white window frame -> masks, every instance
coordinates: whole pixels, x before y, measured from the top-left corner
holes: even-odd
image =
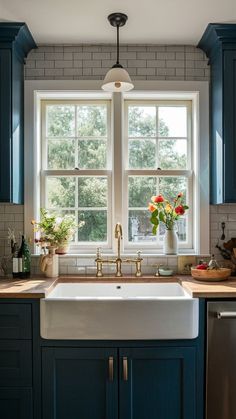
[[[46,179],[51,176],[54,177],[58,176],[73,177],[107,177],[107,242],[84,242],[82,241],[71,244],[71,249],[74,251],[81,247],[88,251],[91,247],[94,248],[102,245],[104,249],[111,249],[112,245],[112,175],[113,157],[112,159],[113,140],[111,132],[111,99],[92,99],[88,100],[82,99],[70,99],[72,100],[64,99],[45,99],[40,101],[41,105],[41,160],[40,183],[40,207],[47,207],[45,199],[46,197]],[[47,169],[47,152],[46,129],[46,105],[55,105],[57,104],[74,105],[107,105],[107,169],[97,169],[63,170]],[[78,192],[74,191],[76,195],[75,199],[78,199]],[[76,126],[76,120],[75,123],[75,130],[77,133]],[[75,167],[79,165],[75,162]],[[77,135],[72,138],[77,138]],[[98,207],[97,210],[102,209]]]
[[[124,133],[123,137],[124,151],[123,155],[124,161],[124,179],[123,183],[124,187],[123,192],[124,208],[123,213],[124,227],[124,248],[130,250],[134,249],[138,250],[140,246],[147,251],[153,249],[153,246],[161,250],[163,247],[163,243],[159,242],[155,243],[139,243],[131,243],[128,239],[128,214],[129,210],[128,199],[128,180],[129,176],[162,176],[160,177],[182,176],[187,178],[188,186],[187,190],[188,190],[187,202],[190,208],[187,215],[188,219],[188,224],[187,222],[188,229],[187,233],[188,241],[183,243],[179,242],[178,247],[180,249],[193,249],[193,223],[192,217],[193,213],[192,209],[193,199],[193,189],[192,152],[192,102],[184,100],[163,100],[153,98],[149,100],[136,99],[124,101]],[[149,105],[158,106],[177,106],[181,104],[187,108],[187,129],[188,127],[187,138],[188,143],[187,150],[187,166],[186,170],[166,170],[144,169],[129,169],[129,165],[128,158],[129,154],[128,145],[128,108],[130,105],[137,106],[145,106]],[[157,136],[152,138],[158,138],[158,134]]]
[[[134,91],[123,94],[114,94],[112,99],[113,137],[114,141],[113,154],[114,169],[112,182],[114,191],[111,205],[114,209],[111,219],[111,225],[113,226],[124,217],[124,206],[122,202],[124,178],[118,175],[121,161],[124,169],[124,162],[122,162],[122,148],[124,144],[120,141],[124,134],[123,112],[124,100],[176,100],[192,100],[193,132],[193,181],[195,185],[193,195],[194,216],[193,223],[193,231],[194,241],[191,249],[180,249],[180,253],[204,255],[209,254],[209,125],[208,121],[209,109],[209,94],[208,82],[194,81],[136,81]],[[34,80],[25,82],[25,213],[25,233],[32,236],[32,227],[30,223],[30,219],[37,219],[40,205],[40,193],[39,189],[40,181],[40,101],[44,99],[70,99],[75,98],[86,99],[111,99],[112,95],[101,91],[101,81],[81,81]],[[89,248],[71,249],[74,254],[82,253],[94,255],[95,249],[89,245]],[[107,254],[116,253],[116,242],[112,234],[111,248],[104,249]],[[162,254],[158,248],[144,250],[145,254]],[[122,249],[127,253],[136,253],[132,245],[133,249],[128,248]]]

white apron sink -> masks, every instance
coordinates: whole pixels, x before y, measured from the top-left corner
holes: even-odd
[[[82,339],[103,340],[162,339],[192,339],[198,337],[199,300],[191,297],[178,283],[121,283],[59,283],[46,298],[41,299],[40,306],[41,336],[46,339]]]

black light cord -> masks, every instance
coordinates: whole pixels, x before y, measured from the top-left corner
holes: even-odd
[[[119,25],[117,25],[117,59],[116,63],[118,66],[119,62]]]

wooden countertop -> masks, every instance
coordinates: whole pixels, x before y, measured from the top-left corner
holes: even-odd
[[[195,280],[190,276],[183,276],[177,275],[172,277],[165,277],[145,276],[138,278],[131,276],[125,276],[121,278],[111,277],[107,276],[102,278],[98,278],[89,276],[61,276],[58,278],[47,278],[39,276],[36,276],[26,280],[22,280],[5,278],[0,278],[0,298],[26,298],[36,299],[43,298],[48,295],[51,290],[59,283],[72,282],[95,282],[127,282],[138,283],[142,282],[146,283],[173,282],[179,282],[183,287],[192,297],[205,298],[236,298],[236,278],[229,278],[228,280],[220,282],[202,282]]]

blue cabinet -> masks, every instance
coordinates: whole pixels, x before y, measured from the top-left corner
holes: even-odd
[[[235,163],[236,149],[236,86],[235,82],[236,78],[236,24],[209,24],[198,45],[208,56],[211,69],[210,101],[211,105],[210,114],[210,145],[211,167],[211,204],[236,203],[236,167]]]
[[[24,60],[30,50],[37,47],[27,27],[24,23],[10,22],[1,22],[0,25],[0,202],[6,202],[19,204],[23,204],[24,184],[24,135],[23,131],[24,121]]]
[[[1,419],[33,419],[32,408],[32,393],[31,389],[15,388],[0,388],[0,415]]]
[[[196,399],[195,395],[196,377],[195,348],[187,347],[183,348],[179,347],[161,347],[159,348],[142,348],[122,349],[120,352],[120,364],[122,368],[120,372],[120,418],[125,419],[196,419]]]
[[[149,341],[116,341],[48,340],[40,338],[40,308],[39,301],[27,300],[1,299],[0,304],[0,418],[7,419],[204,419],[204,336],[205,306],[204,301],[200,299],[199,338],[189,340]]]
[[[43,402],[42,411],[42,419],[118,419],[118,390],[117,367],[117,350],[108,348],[46,348],[42,348],[42,398]]]
[[[42,388],[43,410],[42,419],[128,419],[197,419],[203,416],[197,416],[196,402],[196,360],[196,347],[187,347],[161,346],[163,347],[123,348],[70,348],[48,347],[42,348]]]
[[[33,380],[33,365],[31,331],[31,304],[27,303],[7,302],[3,300],[0,305],[0,419],[33,419],[33,398],[32,394]]]

